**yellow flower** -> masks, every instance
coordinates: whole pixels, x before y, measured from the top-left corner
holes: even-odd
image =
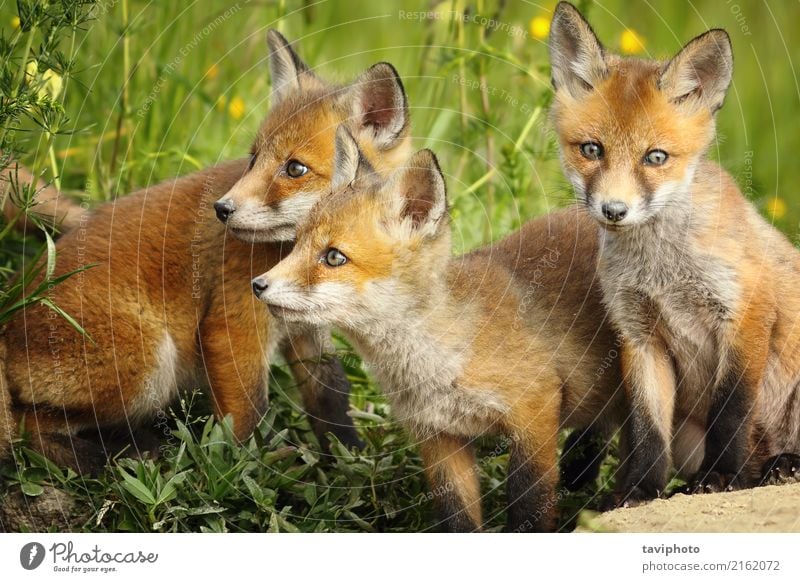
[[[38,72],[38,62],[35,60],[30,60],[26,66],[25,72],[27,77],[31,80],[35,78]]]
[[[13,18],[12,16],[10,23],[12,28],[16,30],[20,27],[21,23],[19,16],[14,16]]]
[[[216,105],[216,109],[221,113],[225,111],[227,106],[227,100],[226,96],[222,95],[217,100]]]
[[[785,201],[781,198],[777,197],[772,197],[769,201],[766,206],[767,211],[772,220],[779,220],[785,216],[787,211],[787,205]]]
[[[535,39],[543,40],[547,38],[549,34],[550,24],[550,19],[542,16],[538,16],[531,19],[529,26],[530,33]]]
[[[59,74],[49,69],[47,69],[42,76],[42,79],[45,84],[44,86],[46,91],[50,94],[50,96],[54,101],[60,94],[63,87],[63,79]]]
[[[208,69],[205,76],[210,80],[214,80],[218,75],[219,71],[218,67],[216,63],[213,63]]]
[[[228,107],[229,114],[233,119],[237,120],[241,119],[244,115],[245,111],[245,104],[243,100],[239,97],[232,98]]]
[[[643,38],[638,33],[631,29],[627,29],[622,32],[620,39],[620,48],[623,53],[631,55],[640,53],[645,50],[645,43]]]

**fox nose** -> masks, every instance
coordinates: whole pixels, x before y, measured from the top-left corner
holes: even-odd
[[[253,291],[256,296],[260,298],[261,294],[266,291],[269,285],[267,279],[263,277],[257,277],[251,281]]]
[[[602,213],[609,221],[618,222],[624,219],[628,212],[628,207],[624,202],[618,201],[613,201],[602,204]]]
[[[235,206],[232,200],[227,199],[222,199],[214,203],[214,207],[217,217],[221,222],[225,223],[233,212],[235,211]]]

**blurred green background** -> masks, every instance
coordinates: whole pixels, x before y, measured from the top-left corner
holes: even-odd
[[[99,200],[222,160],[245,155],[255,131],[270,105],[265,34],[273,26],[298,43],[300,54],[323,77],[347,81],[375,62],[386,60],[397,66],[409,92],[416,146],[430,146],[440,154],[449,182],[460,247],[469,248],[504,234],[528,218],[571,201],[571,192],[562,179],[548,125],[549,73],[545,36],[555,2],[449,1],[440,3],[421,1],[237,1],[151,2],[140,0],[106,0],[95,7],[96,19],[86,24],[74,47],[79,72],[68,88],[64,106],[78,133],[55,138],[58,164],[64,186]],[[800,16],[797,2],[703,0],[659,2],[605,0],[580,3],[608,49],[651,58],[667,58],[694,36],[711,27],[724,27],[732,36],[736,60],[734,83],[719,117],[719,139],[713,151],[763,213],[793,238],[798,230],[800,168],[790,156],[800,145],[800,133],[794,124],[800,113],[800,95],[795,63],[800,62],[800,41],[792,31]],[[4,35],[11,36],[16,20],[16,3],[4,0],[0,12]]]

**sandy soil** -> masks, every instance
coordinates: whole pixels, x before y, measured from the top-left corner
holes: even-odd
[[[734,492],[692,496],[676,495],[669,499],[660,499],[639,507],[620,509],[596,516],[578,530],[585,531],[650,532],[800,532],[800,482],[786,485],[769,486]]]

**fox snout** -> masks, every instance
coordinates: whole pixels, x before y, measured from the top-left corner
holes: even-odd
[[[214,203],[214,209],[217,217],[222,223],[226,223],[230,217],[236,210],[236,206],[232,200],[223,198]]]
[[[604,217],[610,222],[615,223],[622,221],[628,215],[628,206],[625,202],[617,200],[613,200],[608,202],[604,202],[601,206],[601,210]]]
[[[261,299],[262,295],[269,287],[269,283],[266,277],[263,275],[253,279],[251,283],[253,292],[257,298]]]

